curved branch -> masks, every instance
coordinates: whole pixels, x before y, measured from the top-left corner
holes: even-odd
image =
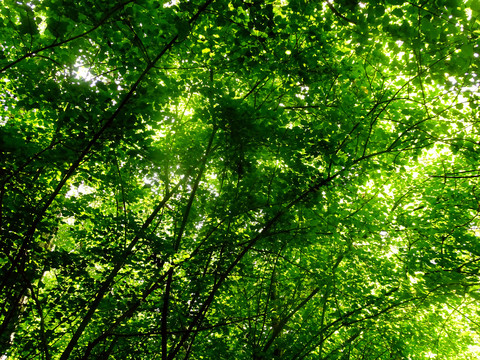
[[[339,17],[345,21],[349,23],[355,24],[356,26],[357,22],[346,17],[337,11],[331,3],[327,0],[326,3],[330,10],[338,17]]]

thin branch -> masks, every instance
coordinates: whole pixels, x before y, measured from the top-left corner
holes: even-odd
[[[357,23],[357,22],[346,17],[337,11],[331,3],[327,0],[326,3],[330,10],[338,17],[339,17],[349,23],[351,23],[356,25]]]
[[[448,179],[446,178],[458,179],[475,178],[476,178],[480,177],[480,174],[478,175],[458,176],[460,175],[448,175],[444,174],[446,175],[430,175],[431,178],[441,178]]]
[[[23,60],[30,57],[35,57],[40,52],[60,46],[67,43],[85,36],[94,31],[104,24],[113,14],[120,10],[125,6],[132,2],[136,0],[127,0],[127,1],[116,5],[94,26],[90,29],[80,34],[59,42],[57,43],[55,42],[47,46],[31,51],[27,52],[26,54],[14,61],[0,69],[0,73],[4,72]]]

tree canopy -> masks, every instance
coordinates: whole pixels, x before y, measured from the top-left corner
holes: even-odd
[[[479,69],[480,3],[475,0],[379,1],[329,0],[214,0],[198,1],[124,0],[116,2],[97,0],[4,0],[0,6],[0,237],[0,347],[2,359],[307,359],[472,359],[480,357],[480,240],[480,178]]]

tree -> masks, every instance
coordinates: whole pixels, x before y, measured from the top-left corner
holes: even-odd
[[[5,359],[364,359],[467,359],[478,356],[479,320],[479,187],[478,66],[480,11],[477,1],[439,0],[423,2],[385,1],[246,1],[164,2],[149,0],[12,1],[5,0],[0,8],[1,23],[0,91],[1,180],[0,184],[1,278],[0,348]]]

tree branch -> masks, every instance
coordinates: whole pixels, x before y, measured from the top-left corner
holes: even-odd
[[[349,23],[355,24],[356,26],[357,22],[350,19],[346,17],[337,11],[331,3],[327,0],[326,3],[327,5],[334,14],[338,17],[339,17]]]

